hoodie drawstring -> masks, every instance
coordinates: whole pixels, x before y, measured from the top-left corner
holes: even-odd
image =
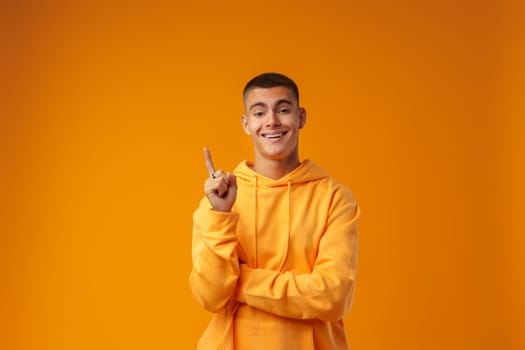
[[[286,246],[285,246],[283,258],[279,266],[279,271],[283,271],[283,269],[288,257],[288,251],[290,242],[291,230],[291,220],[292,222],[291,215],[292,210],[291,197],[291,180],[288,180],[287,190],[288,208],[288,215],[287,236],[285,242]]]
[[[257,218],[257,214],[258,210],[257,205],[258,207],[257,199],[258,183],[258,179],[257,175],[254,175],[255,184],[254,189],[254,252],[255,250],[254,259],[254,266],[257,267]]]

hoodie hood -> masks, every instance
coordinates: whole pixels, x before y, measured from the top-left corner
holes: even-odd
[[[244,234],[238,238],[242,248],[238,255],[251,266],[283,271],[287,260],[292,232],[304,218],[293,216],[295,203],[308,199],[304,197],[305,189],[318,181],[328,177],[327,173],[307,159],[295,169],[279,179],[272,179],[255,172],[248,161],[241,162],[234,171],[239,188],[236,205],[241,206],[243,214],[240,220],[240,229]]]
[[[307,159],[302,162],[299,166],[281,178],[275,180],[264,176],[256,172],[251,168],[252,164],[248,161],[243,161],[238,165],[234,171],[234,173],[237,177],[237,179],[249,186],[251,185],[255,185],[255,179],[257,179],[257,184],[260,186],[276,187],[292,185],[313,181],[328,177],[328,174],[322,169],[316,166],[314,163]]]

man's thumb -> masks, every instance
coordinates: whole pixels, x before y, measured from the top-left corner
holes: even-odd
[[[232,187],[237,188],[237,183],[236,176],[233,174],[230,173],[226,176],[228,176],[228,180],[230,181],[230,186],[234,186]]]

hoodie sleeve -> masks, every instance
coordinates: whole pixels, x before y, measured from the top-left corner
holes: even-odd
[[[273,314],[285,317],[301,319],[318,319],[326,321],[335,321],[341,319],[351,309],[357,264],[357,247],[358,241],[357,228],[360,212],[358,207],[349,191],[341,187],[333,196],[325,231],[319,242],[318,254],[311,273],[305,274],[296,274],[286,271],[282,272],[257,268],[250,268],[243,264],[240,269],[240,274],[235,296],[237,301]]]
[[[190,289],[197,300],[207,311],[216,312],[221,309],[232,299],[239,274],[239,266],[236,248],[238,243],[236,233],[239,214],[219,212],[212,210],[205,197],[193,216],[192,258],[193,266],[189,279]]]

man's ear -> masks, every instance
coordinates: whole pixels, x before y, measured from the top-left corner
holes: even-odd
[[[248,120],[246,116],[246,115],[243,114],[241,118],[241,123],[244,130],[246,134],[251,136],[251,132],[249,131],[248,124]]]
[[[307,118],[307,114],[305,109],[304,108],[300,108],[299,123],[299,129],[302,129],[304,126],[306,122]]]

